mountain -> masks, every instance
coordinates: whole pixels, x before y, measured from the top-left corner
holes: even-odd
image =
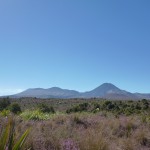
[[[72,90],[62,89],[57,87],[53,87],[48,89],[39,88],[31,89],[27,89],[27,90],[15,95],[12,96],[17,97],[30,97],[45,98],[71,98],[77,96],[75,95],[79,95],[79,92]]]
[[[83,97],[98,97],[110,99],[137,99],[137,97],[133,94],[131,93],[120,89],[114,85],[110,83],[105,83],[100,86],[91,91],[83,93]]]
[[[140,99],[150,99],[150,94],[145,94],[137,93],[133,93]]]
[[[99,98],[122,100],[127,100],[144,99],[150,99],[150,94],[132,93],[129,92],[124,90],[119,89],[119,88],[114,85],[110,83],[105,83],[90,91],[85,92],[81,92],[83,93],[74,90],[62,89],[58,87],[53,87],[48,89],[38,88],[28,89],[20,93],[10,96],[11,97],[17,98],[22,97],[29,97],[46,98],[90,98],[94,97]]]

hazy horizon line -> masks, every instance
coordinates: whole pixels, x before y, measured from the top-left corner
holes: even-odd
[[[7,96],[17,94],[26,90],[31,89],[38,89],[39,88],[47,90],[45,89],[55,88],[53,87],[57,88],[60,88],[66,90],[72,90],[80,92],[86,92],[94,89],[98,87],[98,86],[95,87],[90,89],[84,90],[72,89],[64,87],[57,86],[55,85],[56,86],[46,87],[38,87],[24,88],[0,88],[0,96]],[[108,83],[111,84],[122,90],[128,91],[128,92],[133,93],[138,93],[149,94],[150,92],[136,91],[130,91],[123,89],[119,87],[112,83]],[[99,85],[99,86],[103,84],[105,83],[103,83]],[[104,82],[106,83],[108,82]]]

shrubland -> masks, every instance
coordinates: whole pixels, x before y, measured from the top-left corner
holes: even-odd
[[[6,98],[0,100],[0,136],[4,132],[9,123],[9,118],[13,118],[15,125],[13,132],[15,136],[13,141],[20,141],[21,135],[30,129],[29,134],[24,142],[21,149],[24,150],[28,149],[35,150],[111,150],[115,149],[126,150],[150,150],[150,101],[145,99],[138,101],[121,101],[98,99],[92,98],[94,99],[48,99],[26,98],[14,99]]]

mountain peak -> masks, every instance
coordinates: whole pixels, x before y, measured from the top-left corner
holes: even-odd
[[[98,96],[102,96],[102,97],[106,95],[107,94],[114,93],[118,93],[123,91],[121,90],[111,83],[103,83],[103,84],[91,91],[90,90],[90,95],[92,93],[93,96],[97,97]]]
[[[110,83],[104,83],[101,85],[99,86],[108,87],[116,87],[114,84]]]
[[[47,90],[64,90],[58,87],[52,87]]]
[[[111,83],[103,83],[103,84],[96,88],[95,91],[97,89],[101,90],[102,89],[106,91],[109,90],[120,90],[120,89]]]

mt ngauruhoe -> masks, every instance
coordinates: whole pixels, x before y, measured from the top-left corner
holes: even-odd
[[[20,97],[29,97],[46,98],[90,98],[94,97],[98,98],[113,99],[127,100],[132,99],[140,99],[144,98],[146,99],[150,99],[150,94],[149,94],[131,93],[124,90],[119,89],[119,88],[114,85],[110,83],[105,83],[90,91],[86,92],[79,92],[74,90],[62,89],[57,87],[53,87],[48,89],[38,88],[28,89],[20,93],[10,96],[11,97],[19,98]]]

